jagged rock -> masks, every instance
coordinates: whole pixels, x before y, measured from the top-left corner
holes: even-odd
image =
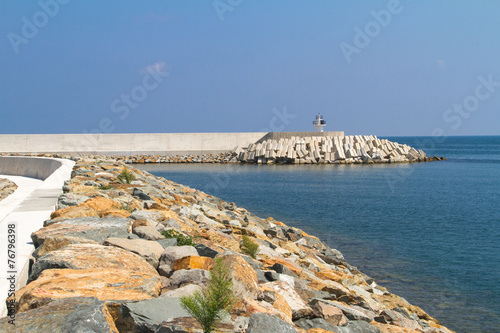
[[[176,297],[189,296],[195,293],[196,292],[201,292],[203,288],[199,285],[192,284],[188,284],[181,287],[177,289],[171,290],[170,290],[162,294],[160,297]]]
[[[20,290],[16,292],[16,297],[17,311],[20,313],[49,303],[57,299],[73,297],[95,297],[101,300],[140,300],[152,298],[158,296],[162,286],[160,276],[154,271],[144,271],[110,268],[104,269],[86,269],[82,270],[66,269],[50,269],[43,271],[41,275],[35,280]],[[150,268],[150,264],[146,265]]]
[[[204,244],[197,244],[195,247],[199,255],[204,257],[215,258],[216,256],[219,252],[215,250]]]
[[[306,330],[315,329],[321,329],[330,332],[334,332],[335,328],[336,330],[336,325],[333,325],[325,320],[321,318],[314,318],[312,319],[302,318],[294,322],[294,324],[301,328]]]
[[[313,310],[315,316],[323,319],[327,322],[334,326],[339,326],[343,325],[347,323],[347,319],[344,315],[341,309],[332,305],[327,302],[324,302],[319,299],[314,299],[308,304]]]
[[[186,269],[197,269],[210,270],[214,263],[213,259],[208,257],[196,256],[187,256],[176,260],[173,265],[172,268],[174,271]]]
[[[339,327],[335,327],[332,331],[332,332],[339,333],[381,333],[379,329],[377,327],[373,326],[368,323],[364,321],[350,321],[347,325]]]
[[[250,318],[247,330],[247,333],[267,333],[271,332],[276,333],[297,333],[297,330],[294,329],[292,325],[284,321],[266,314],[254,313]]]
[[[285,300],[292,311],[292,319],[296,320],[303,317],[311,315],[313,311],[304,301],[300,296],[293,288],[290,284],[281,281],[277,281],[264,284],[264,286],[273,290],[278,294],[282,296]]]
[[[322,301],[339,308],[349,320],[351,320],[356,321],[354,320],[360,321],[371,322],[372,318],[369,317],[364,313],[348,305],[335,301]]]
[[[130,215],[130,218],[137,220],[141,219],[148,220],[152,220],[158,222],[162,222],[165,218],[163,214],[161,212],[157,211],[137,210]]]
[[[32,233],[31,237],[36,247],[40,246],[46,238],[52,236],[54,237],[63,235],[64,236],[78,237],[92,240],[102,244],[107,238],[111,237],[126,238],[130,235],[128,231],[131,222],[128,219],[112,217],[101,218],[93,217],[84,217],[82,218],[78,218],[66,220],[52,224],[33,233]]]
[[[161,244],[164,249],[168,247],[177,246],[177,239],[175,238],[164,238],[166,239],[161,239],[155,241],[160,244]]]
[[[198,256],[198,251],[192,246],[172,246],[170,247],[166,247],[163,251],[160,258],[158,269],[159,273],[163,276],[169,276],[172,272],[173,265],[176,260],[189,256]]]
[[[210,274],[208,271],[199,269],[194,269],[190,270],[179,270],[174,272],[170,278],[170,282],[172,286],[174,286],[178,288],[188,284],[195,284],[201,286],[205,286],[209,280]]]
[[[155,241],[151,241],[142,239],[135,239],[113,238],[107,238],[103,245],[110,246],[114,246],[139,255],[155,268],[158,268],[159,259],[164,250],[163,246],[159,243]]]
[[[61,209],[52,213],[50,217],[52,218],[50,219],[68,219],[82,217],[87,217],[98,216],[98,213],[96,211],[89,207],[69,206],[69,207]]]
[[[165,321],[169,321],[176,318],[183,317],[190,317],[190,315],[180,304],[179,298],[167,297],[158,297],[160,298],[153,299],[130,303],[126,303],[122,305],[124,317],[131,317],[134,323],[135,332],[155,332],[161,325]]]
[[[297,277],[297,275],[292,272],[288,267],[284,265],[279,263],[275,263],[270,269],[271,269],[280,274],[285,274],[293,277]]]
[[[84,202],[90,198],[87,196],[78,195],[69,193],[67,193],[62,195],[58,198],[57,207],[56,211],[57,210],[69,207],[70,206],[76,206]]]
[[[28,283],[35,280],[44,270],[58,268],[81,269],[105,269],[109,268],[126,269],[132,271],[143,272],[153,274],[157,272],[146,261],[137,255],[119,248],[105,246],[92,244],[70,244],[70,245],[48,253],[38,258],[32,268]]]
[[[273,271],[265,271],[264,274],[265,278],[269,281],[275,281],[279,280],[279,274],[277,272]]]
[[[71,244],[93,244],[97,245],[100,243],[87,239],[78,237],[66,236],[60,235],[62,236],[57,236],[53,237],[53,236],[46,237],[42,245],[36,249],[33,253],[33,258],[37,258],[49,252],[57,250]]]
[[[164,239],[165,237],[159,231],[152,227],[146,226],[139,226],[141,227],[136,227],[133,231],[134,234],[138,235],[138,236],[147,240],[155,240]]]
[[[79,297],[77,298],[67,298],[54,301],[41,307],[17,314],[15,318],[15,326],[8,322],[8,317],[0,319],[0,331],[5,332],[47,332],[56,333],[73,332],[118,333],[118,330],[104,302],[94,297]]]
[[[257,274],[255,271],[241,256],[232,254],[227,254],[225,255],[221,255],[220,257],[230,270],[231,277],[233,282],[233,289],[234,293],[240,297],[248,297],[256,299],[260,296],[261,292],[258,286],[258,279]]]

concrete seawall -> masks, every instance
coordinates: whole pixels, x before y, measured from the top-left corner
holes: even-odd
[[[0,178],[6,178],[16,183],[18,187],[16,191],[0,203],[0,242],[4,247],[0,253],[0,299],[6,299],[12,284],[18,289],[26,283],[29,259],[33,250],[31,233],[43,227],[43,222],[49,218],[55,207],[58,198],[62,193],[62,187],[65,181],[70,179],[74,161],[51,158],[0,156]],[[6,315],[6,310],[5,302],[0,302],[0,318]],[[11,251],[7,252],[7,244],[12,244]]]
[[[127,154],[135,154],[139,153],[148,154],[172,154],[176,153],[187,154],[198,154],[229,151],[238,146],[246,146],[257,141],[266,135],[266,132],[249,132],[245,133],[141,133],[119,134],[26,134],[0,135],[0,152],[11,153],[79,153],[102,154],[110,153]]]

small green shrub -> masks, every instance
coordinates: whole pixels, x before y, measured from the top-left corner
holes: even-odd
[[[125,183],[129,184],[135,179],[135,175],[129,171],[127,167],[124,167],[122,171],[117,177],[118,181],[121,183]]]
[[[181,306],[188,312],[200,323],[203,329],[204,333],[212,333],[217,326],[231,308],[235,301],[234,294],[232,290],[232,281],[229,269],[219,257],[210,271],[210,279],[207,288],[202,292],[197,292],[190,296],[184,296],[180,298]]]
[[[177,245],[180,246],[187,245],[191,246],[195,246],[196,244],[190,236],[186,235],[183,234],[173,229],[168,229],[170,230],[165,230],[161,232],[166,238],[176,238],[177,240]]]
[[[98,189],[103,190],[109,190],[114,188],[114,186],[108,185],[103,185]]]
[[[255,259],[259,251],[259,244],[251,239],[251,238],[245,235],[242,236],[242,241],[241,250],[245,253],[249,255],[253,258]]]

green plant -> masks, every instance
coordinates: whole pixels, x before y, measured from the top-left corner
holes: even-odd
[[[177,245],[180,246],[187,245],[191,246],[195,246],[196,244],[190,236],[186,235],[183,234],[173,229],[169,229],[161,232],[166,238],[176,238],[177,240]]]
[[[259,244],[251,239],[251,238],[243,234],[242,239],[241,250],[245,253],[249,255],[253,258],[255,259],[259,251]]]
[[[103,185],[98,189],[103,190],[109,190],[114,188],[113,186],[109,185]]]
[[[117,177],[118,181],[121,183],[125,183],[129,184],[135,179],[135,175],[129,171],[127,167],[124,167],[122,171]]]
[[[204,333],[212,333],[217,326],[231,308],[235,301],[234,294],[232,290],[232,281],[229,268],[224,263],[221,258],[218,258],[210,272],[210,277],[208,287],[201,292],[197,292],[190,296],[184,296],[180,298],[181,306],[197,320],[202,326]]]

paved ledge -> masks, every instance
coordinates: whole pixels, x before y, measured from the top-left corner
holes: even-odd
[[[13,271],[8,266],[8,236],[9,225],[14,224],[16,233],[15,248],[15,283],[16,291],[26,283],[27,278],[29,258],[34,249],[32,244],[31,233],[43,227],[43,222],[50,217],[51,212],[53,212],[58,198],[62,192],[64,181],[70,178],[74,162],[67,160],[48,158],[24,157],[0,157],[0,177],[12,180],[18,187],[16,191],[0,203],[0,262],[0,317],[4,317],[7,313],[5,302],[11,283],[6,279],[13,274],[7,272]]]

